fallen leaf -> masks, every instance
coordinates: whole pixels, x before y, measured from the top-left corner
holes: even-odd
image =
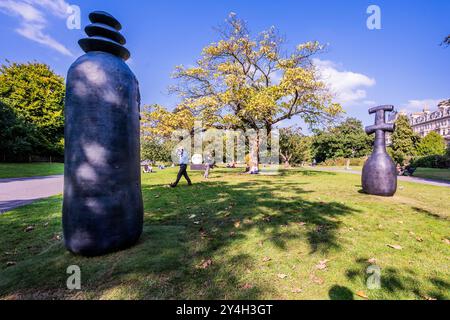
[[[264,221],[268,223],[270,223],[272,220],[273,219],[269,216],[267,216],[263,218],[263,222]]]
[[[159,198],[161,196],[159,195],[155,195],[155,198]]]
[[[254,286],[248,283],[244,284],[244,286],[243,284],[242,289],[247,290],[254,288],[252,287]]]
[[[258,243],[259,247],[263,247],[264,243],[263,241],[259,241]]]
[[[263,260],[263,262],[268,262],[272,260],[270,257],[264,257]]]
[[[230,233],[229,235],[232,237],[235,236],[236,233],[233,231],[231,232]]]
[[[299,288],[295,288],[297,289],[294,289],[290,292],[295,293],[301,293],[303,290]]]
[[[374,258],[372,258],[367,261],[367,262],[371,264],[376,264],[377,262],[378,261]]]
[[[399,221],[399,224],[404,224],[404,222],[403,221]]]
[[[196,267],[199,269],[206,269],[212,265],[212,260],[210,259],[206,259],[208,260],[202,260],[202,262]]]
[[[402,250],[403,248],[399,245],[394,245],[388,244],[387,246],[393,249],[398,250]]]
[[[50,224],[47,222],[45,224],[44,222],[44,227],[46,227]]]
[[[14,261],[8,261],[6,264],[7,267],[15,266],[16,264],[16,262]]]
[[[34,226],[29,226],[23,231],[28,232],[30,232],[34,230]]]
[[[446,238],[444,238],[443,241],[444,243],[450,245],[450,240]]]
[[[285,274],[278,274],[278,277],[281,279],[286,279],[288,276]]]
[[[200,221],[194,221],[193,223],[196,225],[200,225]]]
[[[299,222],[298,225],[300,226],[304,226],[307,224],[304,222]]]
[[[240,221],[236,221],[234,224],[235,229],[236,228],[240,228],[241,224]]]
[[[310,277],[311,281],[316,284],[321,285],[324,283],[324,280],[320,278],[313,274],[311,274]]]
[[[418,238],[417,236],[416,241],[421,242],[425,241],[422,239],[424,238],[419,237]]]
[[[368,300],[369,298],[365,293],[364,291],[360,291],[356,292],[356,295],[364,299]]]
[[[193,219],[197,216],[194,214],[193,214],[189,216],[189,219]]]
[[[435,301],[438,299],[434,298],[427,296],[423,296],[424,299],[430,301]]]
[[[330,261],[328,260],[323,260],[319,262],[320,263],[316,265],[316,268],[319,270],[323,270],[327,268],[327,263]]]

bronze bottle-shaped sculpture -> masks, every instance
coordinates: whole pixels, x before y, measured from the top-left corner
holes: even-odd
[[[101,11],[96,11],[89,15],[92,24],[84,28],[89,38],[79,40],[80,47],[87,53],[75,61],[68,71],[66,90],[65,113],[65,169],[63,215],[63,225],[65,245],[73,253],[89,256],[97,256],[129,247],[137,242],[142,232],[143,224],[143,207],[140,177],[140,124],[139,115],[140,99],[138,83],[133,73],[125,62],[130,56],[129,51],[124,47],[125,39],[119,32],[121,25],[113,16]]]
[[[395,108],[392,106],[379,106],[369,110],[369,114],[375,113],[376,117],[375,121],[375,125],[366,128],[366,133],[371,134],[375,133],[374,149],[372,154],[364,165],[362,176],[362,183],[363,191],[368,194],[382,196],[393,196],[397,189],[397,172],[395,163],[386,151],[386,132],[394,132],[395,128],[395,124],[386,124],[386,112],[392,112]]]

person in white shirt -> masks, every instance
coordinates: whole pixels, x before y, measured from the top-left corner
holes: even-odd
[[[182,176],[184,176],[187,181],[189,186],[193,185],[192,184],[187,172],[187,167],[189,163],[188,151],[187,153],[184,149],[185,148],[180,148],[178,151],[179,161],[180,165],[180,169],[178,173],[176,181],[174,183],[170,184],[170,187],[175,188],[178,184]]]

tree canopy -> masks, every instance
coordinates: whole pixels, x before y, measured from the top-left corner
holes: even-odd
[[[170,88],[170,92],[180,97],[180,102],[172,113],[160,107],[156,108],[149,115],[152,130],[165,134],[176,128],[192,125],[194,119],[202,120],[204,128],[243,129],[265,129],[269,132],[276,123],[299,116],[309,125],[323,123],[336,117],[342,110],[340,105],[332,102],[332,96],[313,63],[312,57],[323,50],[323,46],[316,42],[308,42],[298,45],[292,54],[285,54],[283,48],[284,40],[274,27],[255,36],[251,35],[245,22],[232,13],[224,25],[218,28],[220,40],[205,47],[200,57],[193,67],[177,66],[173,76],[177,83]]]
[[[354,118],[347,118],[344,122],[334,127],[319,131],[317,131],[313,139],[313,146],[315,158],[317,162],[322,162],[329,159],[344,158],[357,158],[369,155],[372,149],[373,137],[367,135],[364,130],[362,122]]]
[[[444,155],[446,152],[446,148],[447,146],[445,142],[445,139],[436,132],[432,131],[430,133],[421,140],[417,147],[418,154],[421,156]]]
[[[403,164],[404,162],[417,154],[416,149],[417,145],[420,141],[420,137],[414,132],[406,115],[400,115],[396,121],[396,128],[394,132],[391,136],[392,143],[390,147],[392,156],[396,163]]]
[[[443,44],[446,44],[447,46],[450,45],[450,35],[449,35],[444,39]]]
[[[291,165],[298,165],[311,161],[312,157],[312,153],[311,146],[312,138],[302,134],[300,129],[296,128],[284,128],[280,130],[280,151],[281,159],[287,167]]]
[[[64,117],[64,100],[65,90],[64,79],[56,74],[45,64],[33,62],[24,64],[12,63],[0,65],[0,94],[2,130],[4,138],[2,152],[16,156],[37,155],[63,155]]]
[[[220,40],[204,48],[201,57],[193,67],[178,66],[173,77],[178,80],[178,84],[172,88],[172,92],[178,93],[182,100],[179,107],[188,109],[207,125],[219,127],[236,128],[271,129],[274,124],[298,115],[310,124],[320,122],[341,113],[341,106],[332,102],[332,98],[313,63],[311,58],[324,48],[317,42],[309,42],[298,45],[295,51],[289,55],[283,53],[283,39],[274,27],[266,31],[261,32],[258,36],[252,37],[245,22],[232,13],[225,25],[219,28]]]

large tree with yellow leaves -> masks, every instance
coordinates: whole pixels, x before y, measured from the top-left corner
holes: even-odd
[[[173,76],[177,80],[177,84],[171,88],[171,92],[179,95],[181,101],[173,113],[158,107],[149,114],[154,131],[164,133],[179,126],[193,125],[193,119],[202,120],[204,128],[243,129],[266,129],[269,133],[274,126],[284,120],[300,116],[309,126],[334,119],[342,110],[340,105],[332,102],[332,97],[326,85],[321,79],[319,70],[314,66],[312,57],[324,49],[318,42],[309,42],[298,45],[292,54],[285,53],[283,49],[284,40],[273,27],[252,38],[245,22],[232,13],[227,20],[225,25],[219,28],[220,40],[204,48],[200,58],[192,67],[177,66]]]
[[[204,48],[201,57],[193,67],[187,68],[178,65],[173,77],[178,80],[178,84],[172,88],[172,92],[178,93],[182,100],[178,109],[188,109],[207,126],[248,129],[266,128],[269,132],[275,124],[298,115],[311,124],[329,120],[342,111],[338,104],[332,103],[331,96],[318,71],[312,63],[312,56],[324,48],[317,42],[308,42],[297,46],[296,50],[290,55],[283,53],[283,39],[273,27],[252,38],[244,21],[231,14],[225,25],[219,29],[221,40]]]

